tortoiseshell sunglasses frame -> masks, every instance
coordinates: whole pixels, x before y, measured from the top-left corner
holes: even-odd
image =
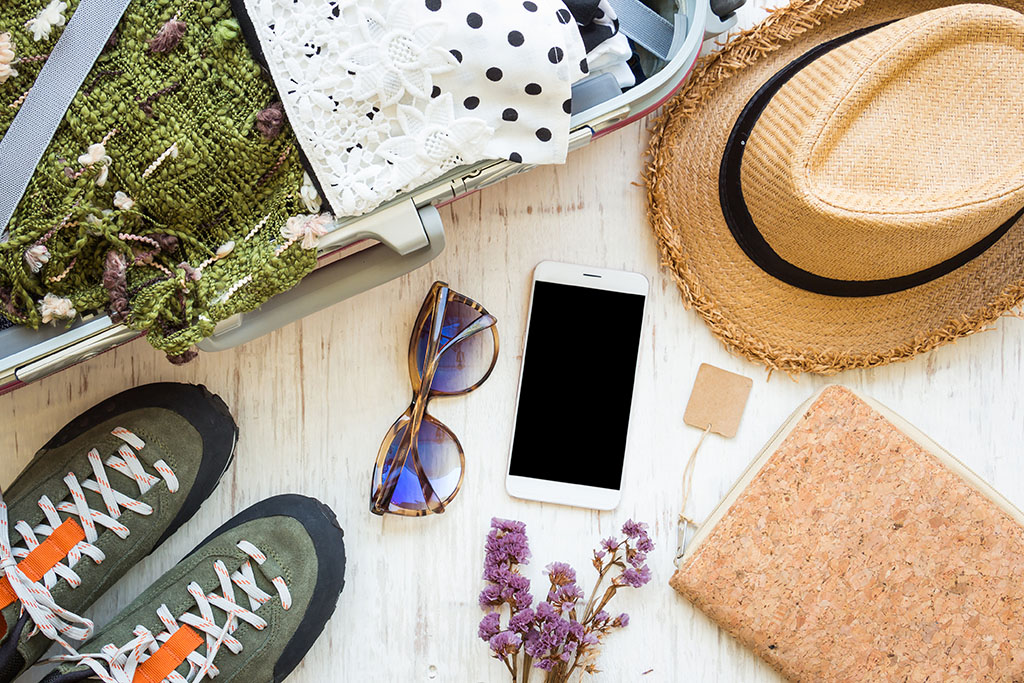
[[[448,427],[426,412],[430,398],[466,395],[480,387],[490,376],[497,362],[499,351],[499,338],[495,319],[477,302],[453,290],[444,282],[438,281],[433,284],[422,305],[412,331],[408,353],[408,363],[413,395],[411,405],[394,423],[385,437],[378,452],[372,484],[370,502],[370,511],[376,515],[392,514],[413,517],[442,513],[461,489],[465,473],[465,453],[457,437]],[[489,367],[480,379],[467,388],[452,392],[433,389],[431,385],[441,356],[458,343],[476,334],[488,332],[492,333],[494,348]],[[450,434],[459,453],[460,461],[460,478],[454,490],[444,501],[439,501],[420,462],[417,447],[420,424],[424,418]],[[413,456],[413,465],[422,486],[427,507],[421,510],[400,508],[390,509],[397,482],[404,470],[408,456]],[[480,316],[442,346],[440,337],[446,308],[451,303],[458,303],[478,312]],[[400,427],[405,424],[404,417],[413,422],[402,438],[410,440],[410,445],[397,454],[389,472],[389,483],[382,480],[385,460]],[[423,360],[422,377],[417,364],[418,341],[428,322],[433,322]]]

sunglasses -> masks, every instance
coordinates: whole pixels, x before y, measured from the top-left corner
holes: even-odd
[[[408,360],[413,393],[412,404],[389,430],[378,452],[371,487],[370,511],[378,515],[388,513],[414,517],[443,512],[458,492],[464,477],[465,457],[461,444],[450,429],[427,412],[428,403],[432,398],[464,395],[478,388],[491,374],[498,356],[499,342],[495,318],[476,302],[450,289],[446,283],[435,281],[423,304],[415,323],[410,341]]]

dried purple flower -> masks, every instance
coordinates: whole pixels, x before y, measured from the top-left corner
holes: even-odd
[[[502,596],[502,591],[500,586],[493,584],[484,588],[481,592],[479,598],[479,603],[482,608],[494,607],[503,604],[504,600]]]
[[[492,637],[489,641],[490,648],[494,653],[496,658],[502,659],[507,656],[517,654],[522,644],[522,636],[516,633],[509,631],[502,631]]]
[[[554,562],[546,566],[545,572],[548,576],[552,584],[556,586],[562,586],[576,582],[576,572],[571,566],[563,562]]]
[[[601,541],[601,547],[610,552],[615,552],[619,546],[619,542],[613,537],[609,537]]]
[[[485,566],[503,562],[510,562],[514,564],[526,564],[531,556],[525,531],[518,528],[506,529],[501,526],[508,523],[503,520],[492,520],[492,531],[488,534],[485,545]]]
[[[636,544],[636,549],[640,552],[646,553],[650,553],[654,548],[654,543],[647,535],[641,537]]]
[[[547,601],[562,612],[567,613],[576,607],[576,603],[584,598],[584,592],[575,584],[569,584],[564,586],[552,587],[547,596]]]
[[[647,526],[645,523],[639,523],[632,520],[628,520],[622,527],[622,533],[626,535],[629,538],[633,539],[647,536],[646,530]]]
[[[534,611],[529,608],[525,608],[512,615],[509,621],[509,629],[520,634],[527,632],[533,625],[534,617]]]
[[[648,583],[651,578],[650,568],[645,565],[638,569],[628,568],[621,573],[621,578],[625,585],[635,588],[639,588]]]
[[[490,612],[484,616],[479,625],[478,631],[478,635],[483,641],[488,642],[500,632],[500,615],[496,612]]]
[[[618,627],[623,628],[629,625],[629,615],[625,613],[621,613],[612,623],[612,625]]]
[[[492,518],[491,523],[492,528],[504,532],[512,532],[525,534],[526,526],[523,522],[515,520],[510,520],[498,518]]]
[[[627,561],[633,568],[639,568],[646,560],[646,553],[636,551],[631,549],[627,554]]]

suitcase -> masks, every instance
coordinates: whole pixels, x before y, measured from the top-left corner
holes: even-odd
[[[387,203],[368,214],[339,223],[339,227],[320,240],[317,268],[295,287],[270,299],[259,309],[223,320],[212,335],[198,345],[202,351],[218,351],[240,345],[345,299],[389,281],[428,263],[445,248],[445,235],[438,208],[513,175],[530,170],[531,166],[507,161],[486,161],[453,170],[443,177]],[[578,149],[650,113],[671,97],[686,80],[706,40],[721,35],[735,25],[735,12],[746,0],[644,0],[672,26],[672,46],[665,60],[637,46],[647,79],[623,93],[609,76],[589,78],[573,87],[573,114],[571,118],[569,152]],[[105,314],[85,315],[71,327],[46,327],[36,330],[15,326],[0,328],[0,393],[5,393],[140,337],[140,332],[112,322]],[[629,36],[623,12],[619,12],[623,31]],[[618,3],[636,0],[614,0]]]

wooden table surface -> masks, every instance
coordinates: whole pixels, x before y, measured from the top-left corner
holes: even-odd
[[[1020,389],[1024,351],[1024,324],[1007,318],[990,331],[906,363],[834,378],[774,376],[727,353],[694,313],[685,310],[675,286],[660,266],[655,240],[646,223],[644,191],[639,185],[647,125],[639,122],[573,155],[566,166],[534,170],[463,200],[442,212],[448,235],[448,249],[427,267],[235,350],[204,355],[188,366],[174,367],[141,340],[5,396],[0,401],[0,485],[7,485],[40,445],[67,421],[110,394],[144,383],[167,380],[202,383],[227,400],[242,430],[235,464],[197,516],[118,584],[89,614],[102,624],[225,519],[266,496],[299,491],[331,504],[345,529],[348,558],[347,584],[334,619],[290,681],[387,681],[502,682],[508,674],[476,637],[484,538],[492,515],[520,519],[527,523],[534,558],[528,573],[539,587],[543,565],[561,559],[577,566],[586,589],[592,582],[591,547],[630,518],[649,522],[658,547],[650,558],[654,579],[644,590],[619,594],[611,607],[631,613],[631,626],[609,638],[601,662],[604,681],[777,681],[776,675],[669,588],[683,462],[700,434],[682,423],[682,411],[701,361],[753,377],[754,387],[739,434],[730,440],[710,436],[697,463],[691,512],[706,515],[787,415],[817,388],[836,380],[878,399],[927,432],[1016,503],[1024,505],[1024,471],[1019,462],[1024,441],[1024,393]],[[617,511],[601,512],[513,500],[503,490],[532,268],[545,258],[638,271],[651,280],[622,500]],[[502,354],[491,380],[468,397],[435,401],[430,409],[459,435],[468,456],[463,490],[445,515],[416,519],[373,517],[367,507],[370,472],[382,436],[411,399],[405,354],[411,325],[428,287],[439,278],[482,303],[499,319]],[[745,8],[741,16],[747,25],[763,15],[759,8]],[[566,386],[566,400],[578,400]]]

